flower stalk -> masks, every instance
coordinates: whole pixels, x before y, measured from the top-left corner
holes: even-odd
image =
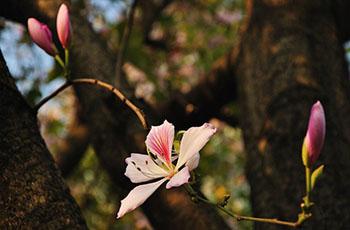
[[[69,61],[69,49],[65,48],[65,66],[68,67]]]
[[[304,200],[305,202],[305,206],[306,208],[310,207],[310,201],[311,185],[311,170],[307,165],[305,168],[306,184],[306,195]]]
[[[57,53],[54,57],[57,62],[64,70],[66,73],[66,65],[65,64],[61,58]]]

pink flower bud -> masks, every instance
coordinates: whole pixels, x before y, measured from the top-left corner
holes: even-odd
[[[321,103],[318,100],[312,107],[309,121],[307,133],[305,139],[305,143],[308,156],[308,164],[311,165],[315,163],[315,162],[318,158],[324,143],[326,128],[326,124],[324,110]]]
[[[69,13],[68,7],[64,4],[62,4],[59,9],[57,16],[56,26],[57,28],[57,32],[59,39],[61,43],[64,48],[68,48],[70,42],[71,34],[71,27]]]
[[[47,25],[40,22],[34,18],[29,18],[27,24],[28,22],[28,27],[29,33],[31,37],[34,42],[35,43],[51,56],[55,56],[57,53],[55,46],[52,40],[52,34],[50,30]]]

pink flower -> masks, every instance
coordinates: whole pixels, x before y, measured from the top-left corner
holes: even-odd
[[[180,149],[178,155],[172,156],[173,151],[174,127],[171,123],[164,121],[163,125],[152,127],[145,141],[147,148],[154,157],[149,155],[134,153],[126,160],[127,166],[125,174],[133,183],[139,183],[157,179],[158,181],[140,185],[134,188],[121,202],[121,206],[116,217],[120,218],[127,213],[135,209],[144,203],[146,199],[150,197],[164,182],[168,180],[166,187],[168,189],[180,186],[188,182],[190,176],[190,172],[198,166],[200,156],[199,152],[209,140],[209,138],[217,131],[211,124],[206,123],[199,127],[193,127],[184,132],[180,145]],[[176,160],[176,164],[172,163]]]
[[[70,42],[71,36],[71,27],[69,13],[68,7],[64,4],[62,4],[59,9],[57,16],[56,26],[57,28],[57,32],[59,39],[61,43],[64,48],[68,48]]]
[[[326,124],[324,110],[321,103],[318,100],[312,107],[310,116],[309,121],[307,133],[305,138],[304,143],[305,144],[308,156],[308,164],[311,165],[315,163],[315,162],[318,158],[324,143],[326,128]]]
[[[51,56],[55,56],[57,53],[55,46],[52,40],[52,34],[50,30],[47,25],[40,22],[34,18],[29,18],[27,24],[28,22],[28,27],[29,33],[33,41],[46,52]]]

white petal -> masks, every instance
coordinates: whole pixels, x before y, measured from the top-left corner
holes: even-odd
[[[133,183],[138,183],[147,181],[158,178],[165,177],[169,174],[169,173],[154,163],[150,156],[144,154],[140,154],[132,153],[130,157],[126,159],[127,166],[125,174]]]
[[[206,123],[199,127],[193,127],[189,129],[185,132],[181,141],[180,148],[179,158],[176,167],[176,169],[178,169],[188,161],[197,153],[200,151],[209,140],[210,137],[216,132],[216,128],[212,125],[208,123]]]
[[[173,187],[178,187],[182,185],[183,184],[188,183],[188,181],[190,177],[189,169],[187,166],[185,167],[174,175],[169,181],[166,185],[166,188],[169,189]]]
[[[191,171],[198,167],[200,158],[200,154],[198,152],[189,160],[188,161],[185,165],[188,166],[189,170],[190,171]]]
[[[165,163],[169,165],[171,164],[171,153],[174,137],[174,127],[172,124],[165,120],[163,124],[158,126],[152,126],[152,127],[148,135],[147,135],[145,143],[148,149],[160,159]]]
[[[121,205],[116,218],[120,218],[130,211],[132,211],[144,203],[146,199],[148,199],[163,182],[166,181],[166,178],[163,179],[158,181],[157,182],[140,185],[131,190],[127,197],[125,198],[121,201]]]

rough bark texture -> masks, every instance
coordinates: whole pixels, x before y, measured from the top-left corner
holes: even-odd
[[[35,113],[24,100],[15,85],[13,80],[10,76],[0,50],[0,160],[0,225],[2,229],[20,229],[24,228],[37,229],[41,228],[48,229],[70,228],[79,229],[86,229],[85,223],[81,215],[79,208],[71,196],[57,168],[40,135]]]
[[[301,146],[306,131],[308,118],[311,106],[319,99],[324,105],[327,123],[326,143],[317,164],[325,164],[324,176],[315,189],[313,199],[316,204],[313,210],[314,216],[304,226],[308,229],[345,229],[349,227],[350,219],[350,195],[350,138],[350,86],[344,52],[332,9],[334,1],[265,1],[248,1],[249,10],[247,30],[243,38],[236,75],[240,86],[239,94],[242,112],[241,125],[244,132],[244,139],[248,157],[247,173],[251,186],[252,207],[255,216],[276,217],[283,219],[296,220],[300,205],[305,190],[304,171],[301,160]],[[255,224],[256,229],[282,229],[279,225]]]

